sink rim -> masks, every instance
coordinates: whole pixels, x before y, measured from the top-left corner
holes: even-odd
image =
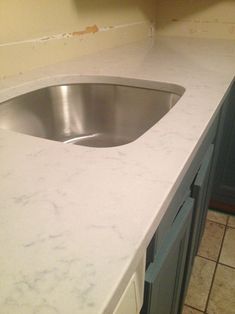
[[[105,76],[89,75],[76,75],[69,78],[65,75],[58,75],[50,77],[46,77],[42,79],[17,85],[14,85],[14,89],[11,91],[13,96],[9,97],[9,92],[12,87],[0,89],[0,105],[7,101],[13,100],[18,97],[25,95],[29,93],[52,87],[67,85],[86,84],[97,84],[118,85],[132,87],[163,91],[164,92],[170,92],[182,97],[186,90],[186,88],[179,84],[175,83],[160,81],[156,81],[148,79],[139,79],[128,77]],[[57,79],[61,82],[55,83],[51,83],[49,82],[54,79]],[[36,83],[39,87],[34,87]],[[4,98],[4,92],[6,92],[6,96]]]
[[[162,93],[171,94],[175,95],[179,97],[177,101],[181,98],[185,91],[185,89],[183,86],[173,83],[147,80],[143,79],[136,79],[119,77],[103,76],[80,76],[79,78],[72,82],[65,79],[60,81],[56,84],[45,84],[45,80],[44,83],[45,86],[42,86],[32,90],[29,89],[23,93],[22,92],[12,97],[0,102],[0,106],[12,101],[20,97],[24,97],[28,95],[56,87],[66,87],[78,85],[92,85],[104,85],[114,87],[125,87],[145,90],[145,92],[148,90],[154,92],[154,91]],[[116,142],[112,144],[106,145],[108,144],[103,145],[97,144],[98,146],[91,144],[85,144],[83,143],[79,145],[93,148],[98,147],[107,147],[111,148],[112,147],[125,145],[135,141],[142,136],[158,122],[162,117],[144,131],[137,136],[132,136],[117,144]],[[76,142],[69,140],[70,141],[59,140],[55,138],[51,138],[19,131],[20,130],[8,129],[14,132],[44,139],[49,140],[63,142],[73,143],[77,144]],[[168,114],[172,108],[171,106],[164,116]]]

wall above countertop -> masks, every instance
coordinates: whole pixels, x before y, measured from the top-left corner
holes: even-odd
[[[156,32],[158,35],[169,36],[178,36],[204,38],[231,39],[235,40],[235,1],[231,0],[192,0],[188,1],[182,0],[157,0],[156,17]]]
[[[175,36],[230,39],[235,40],[235,1],[221,0],[122,0],[118,1],[112,0],[95,0],[91,1],[79,0],[42,0],[38,2],[28,0],[16,1],[1,0],[0,5],[0,80],[27,72],[33,69],[62,62],[109,48],[112,48],[144,39],[155,34],[163,36]]]
[[[113,0],[95,0],[91,1],[77,0],[53,0],[49,1],[45,0],[38,2],[27,0],[20,1],[14,0],[10,1],[4,0],[0,4],[0,66],[1,70],[0,79],[10,76],[19,74],[32,69],[88,54],[104,49],[122,45],[131,42],[147,38],[152,32],[156,4],[154,0],[122,0],[117,2]]]

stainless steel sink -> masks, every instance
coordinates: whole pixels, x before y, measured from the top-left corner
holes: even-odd
[[[38,137],[59,141],[93,147],[108,147],[126,144],[135,140],[150,128],[166,114],[176,103],[184,92],[183,87],[173,84],[155,83],[137,80],[127,81],[118,79],[118,83],[101,82],[83,83],[48,87],[25,94],[4,102],[0,106],[0,128],[16,131]]]

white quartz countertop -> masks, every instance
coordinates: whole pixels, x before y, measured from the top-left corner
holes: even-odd
[[[111,314],[139,260],[144,253],[150,240],[212,121],[235,74],[235,42],[219,40],[175,38],[157,38],[131,44],[74,60],[22,74],[0,81],[0,102],[26,92],[50,85],[79,82],[86,76],[112,76],[173,83],[183,86],[186,90],[183,96],[167,115],[137,140],[126,145],[108,148],[92,148],[60,143],[3,130],[0,130],[0,306],[1,314],[84,314]]]

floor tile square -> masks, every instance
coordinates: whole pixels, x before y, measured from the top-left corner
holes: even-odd
[[[235,267],[235,229],[233,228],[227,227],[224,240],[222,249],[219,261],[220,263],[233,267]]]
[[[222,265],[218,265],[218,267],[216,271],[215,278],[212,289],[209,301],[207,312],[209,314],[235,314],[235,269]]]
[[[199,314],[204,313],[195,309],[193,309],[187,306],[184,306],[182,314]]]
[[[235,228],[235,216],[229,216],[228,222],[228,226]]]
[[[225,226],[217,223],[213,222],[207,220],[206,223],[204,234],[199,248],[198,255],[212,260],[217,261],[219,254],[224,234],[225,228]]]
[[[193,271],[191,277],[189,286],[185,302],[185,304],[193,307],[199,310],[204,311],[206,304],[209,292],[211,285],[214,272],[216,263],[212,261],[199,257],[196,257],[194,262]]]
[[[209,209],[207,215],[207,219],[214,222],[220,223],[226,225],[228,217],[228,215],[218,212]]]

